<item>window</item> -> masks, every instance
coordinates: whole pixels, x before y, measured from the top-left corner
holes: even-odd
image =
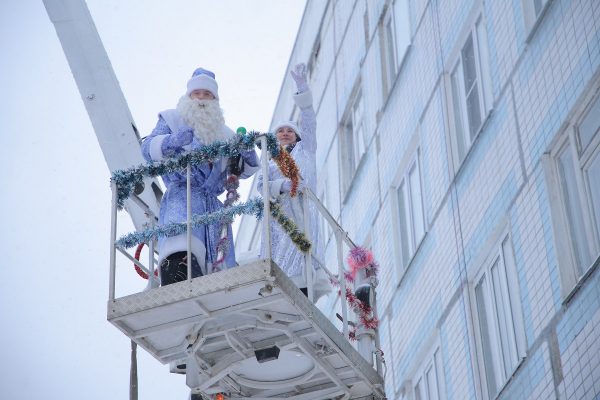
[[[363,122],[364,118],[364,112],[363,99],[360,90],[353,98],[350,103],[350,107],[346,117],[342,125],[342,136],[341,138],[342,150],[340,154],[341,159],[343,184],[344,192],[348,190],[353,177],[358,167],[359,163],[367,148],[368,142]]]
[[[392,88],[401,64],[410,44],[410,32],[408,8],[407,0],[395,0],[381,21],[380,28],[380,38],[382,69],[384,98],[387,98]]]
[[[600,254],[600,134],[600,96],[586,103],[587,104],[553,146],[550,152],[544,156],[546,175],[549,180],[549,190],[552,195],[551,206],[558,259],[561,271],[562,293],[565,299],[578,282],[595,262]]]
[[[397,188],[397,198],[399,229],[400,253],[401,269],[405,270],[416,251],[425,233],[425,227],[423,206],[419,154],[418,149],[416,157],[410,164],[406,172]]]
[[[545,10],[546,6],[551,2],[548,0],[522,0],[523,6],[523,12],[526,26],[529,30],[529,34],[527,40],[528,42],[531,37],[536,27],[541,16]]]
[[[486,35],[482,17],[480,17],[471,31],[463,45],[457,60],[450,74],[451,97],[455,148],[457,166],[463,160],[475,138],[480,130],[487,115],[491,109],[492,102],[487,58]]]
[[[387,95],[390,91],[396,76],[398,68],[395,47],[394,21],[393,18],[392,13],[388,13],[387,17],[383,21],[381,46],[382,44],[382,62],[384,82],[384,93]]]
[[[478,333],[478,357],[483,368],[479,371],[485,398],[493,399],[512,375],[525,353],[525,337],[518,291],[518,283],[511,244],[508,236],[505,236],[500,245],[496,246],[490,257],[484,264],[476,277],[472,289],[472,295],[474,299],[476,318],[475,326]]]
[[[438,345],[431,356],[430,355],[413,380],[414,384],[412,388],[413,396],[413,400],[440,400],[445,399],[445,394],[443,382],[444,375],[440,349]]]
[[[538,18],[541,13],[543,9],[543,8],[548,1],[549,0],[533,0],[533,3],[535,15]]]
[[[307,67],[307,78],[308,82],[314,82],[314,77],[317,72],[319,64],[319,56],[321,44],[321,32],[319,31],[317,38],[313,47],[313,49],[310,55]]]

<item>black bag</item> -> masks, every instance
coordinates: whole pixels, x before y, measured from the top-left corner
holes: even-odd
[[[232,157],[231,156],[228,160],[227,169],[228,167],[228,173],[232,175],[240,176],[244,171],[244,161],[240,155]]]

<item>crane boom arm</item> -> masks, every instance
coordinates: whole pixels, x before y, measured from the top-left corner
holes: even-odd
[[[50,19],[53,23],[95,132],[106,162],[110,171],[127,168],[144,162],[140,149],[140,138],[125,98],[87,6],[84,0],[43,0]],[[125,206],[138,230],[143,229],[149,221],[148,208],[157,216],[162,192],[156,179],[147,178],[144,182],[144,189],[137,195],[145,204],[128,200]]]

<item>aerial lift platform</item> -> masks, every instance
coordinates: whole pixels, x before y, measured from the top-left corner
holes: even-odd
[[[143,292],[115,297],[116,252],[120,251],[131,261],[142,264],[115,244],[117,213],[113,198],[113,208],[111,234],[111,273],[107,317],[109,321],[161,363],[173,365],[172,372],[185,372],[187,384],[193,392],[210,399],[214,394],[223,393],[230,399],[385,399],[380,357],[377,357],[377,372],[373,366],[373,355],[378,345],[377,332],[365,330],[357,334],[357,342],[348,341],[348,313],[342,300],[343,334],[309,299],[313,297],[310,286],[307,298],[271,259],[257,260],[223,271],[162,287],[151,283]],[[43,0],[48,14],[55,27],[110,171],[127,168],[142,162],[139,145],[140,137],[107,55],[84,0]],[[138,232],[155,225],[162,193],[156,178],[145,177],[144,182],[126,202],[125,207]],[[338,246],[338,274],[343,294],[346,290],[341,259],[342,239],[348,243],[349,239],[315,197],[311,194],[320,211],[335,229]],[[147,270],[152,277],[154,254],[153,244],[149,243],[151,264]],[[312,274],[311,257],[307,257],[305,273]],[[269,213],[265,211],[264,226],[268,226]],[[267,158],[263,152],[263,171]],[[371,299],[375,302],[373,289]]]
[[[187,385],[196,393],[210,394],[225,393],[230,398],[315,400],[332,398],[359,399],[383,398],[383,379],[338,330],[305,296],[275,263],[263,259],[252,263],[208,275],[112,300],[108,305],[108,320],[163,364],[185,365]]]

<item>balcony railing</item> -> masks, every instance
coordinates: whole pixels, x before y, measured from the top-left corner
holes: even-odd
[[[174,159],[167,160],[163,163],[152,163],[127,170],[114,172],[111,182],[112,194],[109,291],[109,302],[115,300],[116,262],[118,252],[148,275],[149,282],[147,290],[158,287],[159,282],[155,275],[157,268],[155,258],[155,242],[159,235],[169,236],[168,229],[158,226],[158,218],[142,200],[133,193],[133,187],[145,176],[157,176],[170,166],[184,166],[187,176],[187,218],[185,224],[187,239],[187,259],[191,260],[192,227],[203,222],[201,217],[192,215],[191,192],[191,169],[193,165],[223,156],[231,152],[254,149],[254,142],[260,142],[261,154],[261,167],[263,176],[268,177],[268,166],[269,155],[276,155],[278,148],[273,135],[250,132],[242,140],[236,139],[218,147],[221,154],[200,149]],[[314,301],[314,274],[316,269],[321,268],[328,276],[333,286],[338,286],[341,295],[342,331],[345,338],[350,339],[348,308],[345,294],[350,284],[346,278],[348,272],[344,266],[343,246],[353,249],[357,246],[317,197],[309,188],[303,187],[300,196],[304,212],[304,226],[298,228],[303,229],[306,239],[310,240],[309,201],[314,204],[315,208],[329,225],[334,233],[337,251],[337,272],[333,272],[315,255],[313,245],[305,253],[305,265],[303,277],[306,281],[307,295],[310,301]],[[244,213],[256,214],[261,220],[263,254],[267,255],[266,260],[271,262],[271,204],[268,179],[264,179],[261,198],[254,198],[241,205],[235,205],[224,210],[232,216]],[[117,239],[117,223],[118,211],[128,196],[144,209],[150,221],[154,221],[145,231],[132,234],[128,237]],[[375,328],[372,332],[357,332],[356,338],[359,351],[371,364],[375,353],[377,372],[382,375],[382,360],[380,352],[374,350],[380,348],[378,332]],[[355,287],[370,285],[370,304],[373,318],[377,319],[376,291],[377,277],[358,274],[358,278],[354,283]],[[126,249],[140,243],[148,244],[148,265],[133,257]],[[192,281],[191,263],[188,263],[187,280]],[[370,337],[374,338],[374,348]]]

